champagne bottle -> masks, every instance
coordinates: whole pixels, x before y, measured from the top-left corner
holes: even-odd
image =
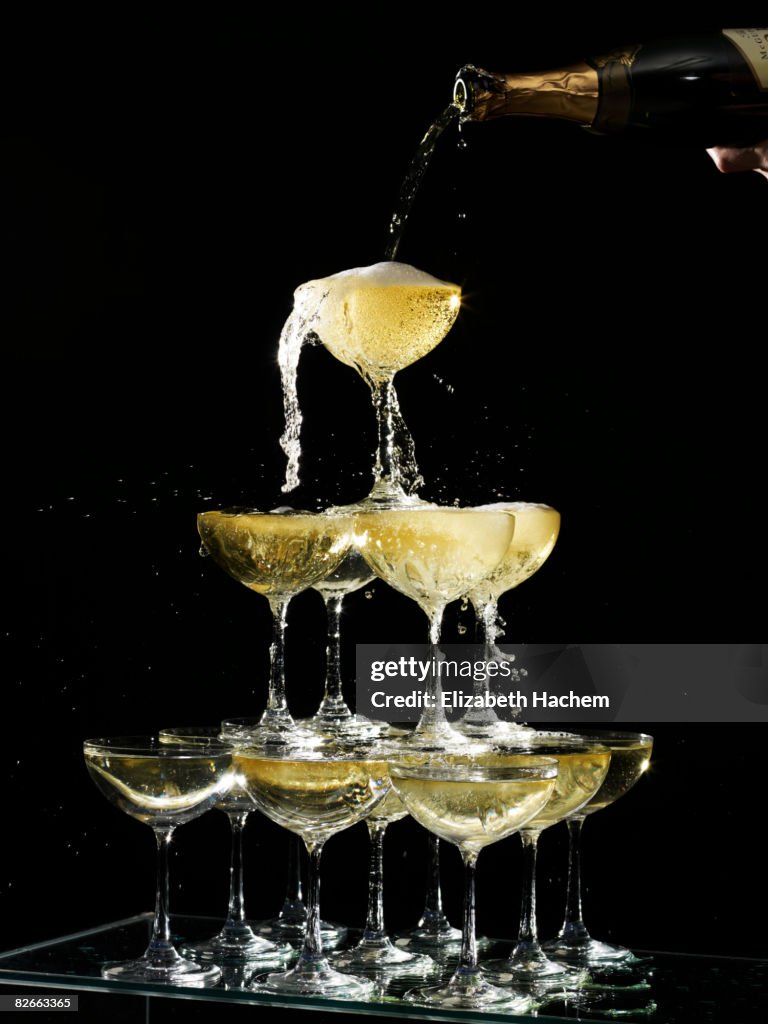
[[[461,108],[463,121],[483,121],[515,114],[573,121],[602,134],[630,129],[667,139],[705,145],[750,145],[768,138],[768,28],[740,28],[682,39],[667,39],[621,48],[606,55],[545,72],[500,75],[467,65],[458,72],[454,89],[454,102]]]

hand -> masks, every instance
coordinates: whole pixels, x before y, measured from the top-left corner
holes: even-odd
[[[768,139],[751,147],[716,147],[708,149],[707,151],[720,171],[726,173],[754,170],[768,179]]]

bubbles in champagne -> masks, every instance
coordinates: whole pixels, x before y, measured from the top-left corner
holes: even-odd
[[[320,281],[310,282],[302,287],[326,292],[317,310],[317,321],[314,327],[321,340],[337,359],[358,369],[366,379],[388,377],[425,355],[441,341],[455,321],[460,305],[460,290],[457,285],[442,281],[412,266],[391,261],[342,272]]]
[[[550,555],[558,537],[560,522],[560,514],[548,505],[523,502],[498,502],[477,507],[486,510],[506,511],[514,516],[515,524],[513,538],[504,558],[494,571],[471,596],[476,607],[497,601],[503,594],[517,586],[536,572]],[[503,622],[487,622],[487,627],[493,631],[492,641],[502,634]]]
[[[505,513],[464,509],[427,507],[411,510],[391,510],[360,514],[356,520],[356,542],[367,561],[378,575],[394,588],[417,602],[430,617],[446,604],[468,592],[491,572],[503,556],[511,540],[513,529],[511,518]]]

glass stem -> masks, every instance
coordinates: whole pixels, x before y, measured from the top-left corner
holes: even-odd
[[[422,713],[414,733],[415,738],[434,744],[437,749],[443,741],[455,739],[458,735],[447,721],[442,703],[442,690],[439,669],[439,647],[442,619],[445,605],[441,605],[431,612],[429,631],[429,650],[432,668],[425,693],[427,704]]]
[[[270,679],[267,706],[259,724],[273,729],[286,730],[295,727],[287,706],[284,669],[285,633],[289,600],[269,600],[273,618],[273,634],[270,649]]]
[[[297,921],[301,923],[306,919],[306,912],[303,902],[301,875],[301,841],[297,835],[290,833],[289,838],[287,857],[287,874],[286,893],[283,905],[279,914],[279,920],[292,923]]]
[[[464,866],[464,906],[460,960],[455,977],[477,974],[476,922],[475,917],[475,872],[478,855],[477,853],[461,849]]]
[[[370,856],[367,917],[361,942],[362,945],[383,946],[388,942],[384,924],[383,897],[383,843],[388,823],[383,821],[369,821],[367,823],[371,843]]]
[[[299,971],[308,967],[315,967],[324,962],[321,932],[320,909],[320,865],[323,846],[323,842],[312,842],[306,841],[306,845],[309,856],[308,891],[308,909],[307,922],[303,946],[295,970]]]
[[[483,678],[475,678],[473,682],[473,695],[483,700],[483,706],[471,708],[464,713],[462,721],[465,725],[469,725],[478,729],[492,727],[498,723],[499,719],[494,709],[485,706],[486,697],[490,691],[490,678],[486,672]],[[493,659],[493,649],[490,641],[492,625],[496,612],[495,601],[473,604],[476,617],[476,642],[483,647],[483,659],[487,665]]]
[[[343,697],[341,667],[340,623],[344,594],[332,595],[325,598],[327,621],[326,674],[324,697],[317,713],[320,718],[335,720],[350,718],[352,714]]]
[[[582,814],[573,814],[567,821],[569,836],[569,862],[565,918],[559,937],[571,942],[589,941],[590,936],[582,917],[581,880],[581,839],[582,829],[586,816]]]
[[[523,846],[524,860],[523,890],[518,940],[512,954],[512,961],[520,959],[525,961],[546,959],[538,940],[536,913],[536,873],[538,842],[541,830],[527,829],[520,832]]]
[[[440,879],[440,839],[430,832],[428,836],[429,848],[429,856],[425,908],[421,919],[418,923],[418,928],[440,930],[444,923],[447,925],[447,921],[443,912]]]
[[[394,389],[393,376],[382,378],[367,378],[371,390],[377,423],[377,448],[374,466],[374,492],[378,485],[386,481],[389,489],[405,492],[401,481],[396,449],[393,411],[394,401]]]
[[[155,913],[151,940],[144,957],[149,960],[154,967],[166,967],[181,959],[171,941],[169,898],[169,848],[174,829],[170,827],[153,829],[157,848],[157,867]]]
[[[229,899],[227,919],[223,931],[227,933],[238,935],[244,932],[250,932],[250,928],[246,923],[243,881],[243,833],[249,812],[227,813],[231,828],[231,851]]]

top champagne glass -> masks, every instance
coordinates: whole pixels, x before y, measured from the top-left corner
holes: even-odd
[[[397,507],[420,503],[412,492],[418,484],[418,475],[413,458],[412,443],[401,416],[393,381],[396,373],[424,356],[443,340],[456,320],[461,302],[460,286],[438,279],[409,265],[390,261],[339,273],[325,279],[309,282],[297,290],[297,296],[306,288],[318,310],[311,326],[327,349],[340,361],[355,368],[369,385],[377,418],[378,443],[374,469],[374,486],[363,507]]]

